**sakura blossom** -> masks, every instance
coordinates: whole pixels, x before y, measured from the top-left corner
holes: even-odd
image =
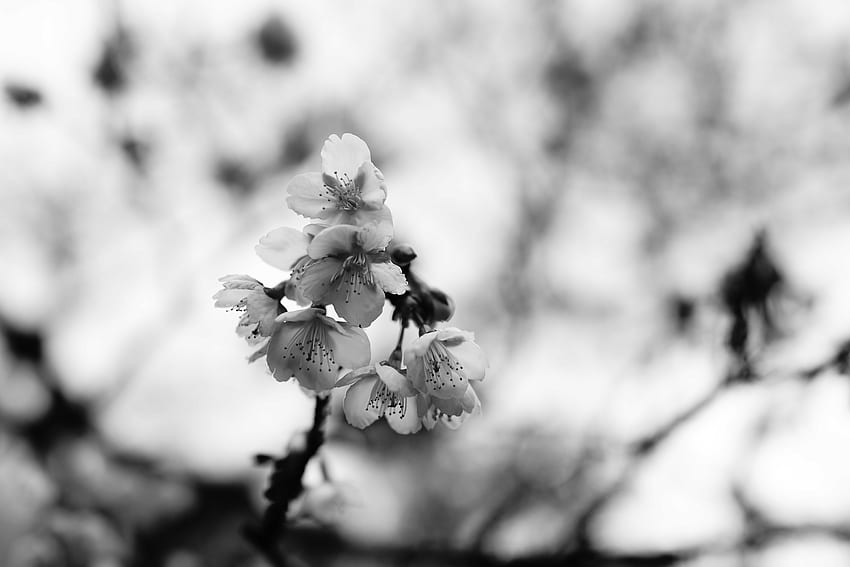
[[[276,380],[283,382],[294,377],[302,387],[315,392],[327,392],[334,387],[341,371],[361,367],[368,364],[371,355],[370,342],[363,330],[344,322],[337,321],[327,316],[322,308],[308,308],[282,314],[275,321],[276,326],[268,344],[267,361],[269,369]]]
[[[483,353],[475,342],[473,333],[451,327],[427,332],[415,340],[405,353],[404,360],[408,370],[408,376],[417,390],[434,398],[443,400],[452,399],[465,400],[469,406],[471,382],[484,380],[487,363]]]
[[[399,294],[406,292],[407,282],[400,267],[391,262],[385,249],[393,235],[380,225],[374,223],[367,226],[339,225],[328,228],[317,234],[308,247],[308,255],[313,259],[305,264],[299,276],[298,289],[304,297],[317,304],[332,304],[338,314],[351,324],[369,326],[382,312],[386,293]]]
[[[307,255],[307,247],[314,236],[320,232],[326,226],[319,224],[309,224],[301,231],[288,227],[280,227],[264,235],[255,247],[255,251],[260,258],[270,265],[284,271],[289,271],[298,260]]]
[[[260,343],[272,335],[275,319],[285,310],[279,301],[269,296],[264,285],[256,279],[246,275],[228,275],[219,279],[224,287],[214,295],[215,307],[241,312],[242,314],[236,328],[237,335],[246,339],[248,343],[254,345]]]
[[[343,405],[343,409],[347,422],[355,427],[363,429],[383,417],[394,431],[401,434],[415,433],[421,429],[421,423],[417,405],[417,392],[402,371],[385,364],[361,368],[351,372],[341,379],[338,386],[352,384],[346,393]]]
[[[441,423],[450,429],[458,429],[468,417],[481,412],[481,403],[474,389],[470,384],[461,398],[440,398],[426,394],[422,394],[417,397],[417,408],[423,424],[427,430],[432,430],[437,424]]]
[[[392,223],[389,209],[384,206],[387,190],[383,175],[371,160],[371,153],[365,142],[354,134],[346,133],[341,136],[331,135],[325,142],[321,151],[322,171],[298,175],[289,183],[287,203],[292,210],[307,218],[320,219],[329,224],[348,224],[361,225],[371,222]]]
[[[316,223],[305,226],[302,231],[287,227],[280,227],[264,235],[255,247],[255,251],[260,258],[270,265],[284,271],[290,271],[291,278],[284,283],[283,290],[285,297],[303,306],[309,305],[310,301],[301,294],[297,285],[304,266],[309,262],[310,258],[307,254],[307,247],[314,237],[328,226],[323,224]]]
[[[481,403],[471,383],[483,379],[487,364],[471,333],[454,328],[434,330],[432,324],[450,318],[455,308],[450,296],[422,280],[410,267],[418,255],[409,244],[394,242],[394,229],[383,176],[371,161],[371,153],[365,142],[353,134],[330,135],[321,150],[322,172],[297,175],[288,185],[287,204],[293,211],[315,221],[301,228],[276,227],[265,234],[254,248],[259,258],[288,275],[271,289],[249,276],[227,276],[221,279],[225,287],[215,295],[216,305],[244,311],[236,332],[260,347],[249,358],[250,362],[265,357],[270,372],[277,381],[296,380],[305,390],[317,393],[325,405],[332,389],[348,387],[342,404],[345,417],[350,425],[363,429],[383,418],[396,433],[410,434],[442,424],[454,429],[468,417],[480,411]],[[381,316],[386,301],[394,308],[392,317],[401,327],[396,348],[378,364],[372,363],[371,345],[365,330]],[[404,349],[404,333],[409,325],[418,326],[420,335]],[[305,308],[286,312],[285,301],[293,301]]]

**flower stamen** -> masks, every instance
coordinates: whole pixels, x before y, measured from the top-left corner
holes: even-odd
[[[361,295],[363,287],[371,287],[375,286],[374,280],[366,253],[362,251],[356,253],[345,258],[340,268],[331,278],[330,283],[337,292],[343,291],[345,303],[350,303],[352,295]]]
[[[407,398],[389,389],[387,385],[379,380],[374,387],[365,409],[367,411],[374,411],[380,417],[385,417],[386,415],[397,416],[402,419],[406,416],[408,407]]]
[[[297,357],[304,363],[315,365],[318,372],[333,372],[338,368],[334,355],[334,350],[328,339],[325,327],[319,323],[306,325],[295,333],[292,344],[289,350],[289,358],[293,359]],[[303,366],[299,366],[298,371],[303,370]]]
[[[332,184],[324,183],[323,187],[326,191],[321,192],[319,196],[327,199],[329,203],[335,206],[338,210],[345,211],[354,211],[360,208],[362,204],[361,192],[361,188],[357,186],[356,181],[349,176],[349,174],[344,172],[340,175],[339,171],[334,171],[332,176],[336,179]]]
[[[460,385],[465,386],[464,367],[462,363],[454,357],[442,343],[438,341],[434,341],[425,353],[424,358],[425,379],[427,384],[432,388],[436,390],[445,388],[450,385],[454,390]]]

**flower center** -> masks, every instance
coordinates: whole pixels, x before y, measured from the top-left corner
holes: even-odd
[[[374,278],[371,271],[368,257],[366,253],[361,250],[346,257],[343,261],[341,266],[331,279],[331,284],[336,284],[336,290],[345,289],[345,302],[350,302],[352,294],[359,295],[364,287],[375,285]]]
[[[379,380],[373,390],[366,408],[375,411],[380,418],[386,415],[396,415],[400,418],[404,418],[408,409],[407,399],[395,392],[391,391],[387,385]]]
[[[304,326],[294,337],[289,356],[291,358],[299,357],[306,365],[316,365],[320,371],[324,371],[326,366],[328,373],[338,368],[334,356],[334,349],[329,343],[325,326],[320,321],[312,321]]]
[[[434,340],[426,351],[423,358],[425,372],[426,384],[433,390],[439,390],[447,388],[456,389],[460,386],[465,385],[466,380],[464,366],[455,356],[451,354],[442,342]]]
[[[334,171],[335,183],[329,184],[325,183],[324,186],[331,194],[338,210],[351,211],[359,209],[362,204],[362,200],[360,196],[360,189],[353,178],[352,180],[346,172],[340,175],[338,171]]]

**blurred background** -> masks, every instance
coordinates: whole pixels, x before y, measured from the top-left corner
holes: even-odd
[[[491,364],[480,390],[484,411],[457,430],[397,436],[381,422],[362,432],[344,424],[337,392],[322,454],[308,469],[287,545],[296,565],[521,565],[850,566],[850,263],[850,4],[839,0],[656,1],[580,0],[512,3],[429,1],[232,2],[115,0],[0,0],[0,564],[8,566],[251,566],[264,564],[239,536],[239,526],[260,512],[268,469],[252,464],[255,453],[280,454],[311,423],[313,403],[295,384],[277,384],[234,332],[237,316],[212,307],[220,275],[245,272],[272,286],[286,276],[257,259],[252,247],[268,230],[306,224],[285,207],[286,183],[297,173],[320,170],[319,150],[327,135],[352,131],[366,140],[387,180],[397,239],[417,249],[416,273],[456,301],[453,325],[474,331]],[[369,330],[376,358],[388,355],[398,332],[387,311]]]

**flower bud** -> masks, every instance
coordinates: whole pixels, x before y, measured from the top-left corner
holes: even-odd
[[[433,307],[433,321],[446,321],[450,320],[454,313],[455,307],[454,301],[445,293],[441,290],[431,288],[429,292]]]
[[[407,266],[418,256],[411,246],[407,244],[399,244],[393,245],[390,254],[392,262],[400,266]]]

